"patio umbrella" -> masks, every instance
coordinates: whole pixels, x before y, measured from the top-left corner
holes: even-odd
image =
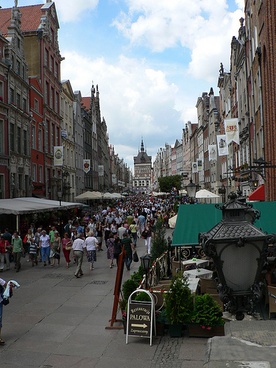
[[[177,217],[177,215],[174,216],[170,218],[169,219],[168,221],[170,229],[171,228],[175,228]]]
[[[194,196],[198,199],[202,199],[215,198],[220,198],[219,196],[214,193],[211,192],[205,189],[202,189],[196,192],[196,196]]]
[[[102,194],[100,192],[94,191],[89,191],[85,192],[75,197],[76,200],[87,200],[100,199],[102,198]]]

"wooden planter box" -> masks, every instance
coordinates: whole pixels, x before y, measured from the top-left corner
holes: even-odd
[[[224,330],[224,325],[220,326],[215,326],[210,329],[210,330],[206,328],[202,328],[200,325],[196,324],[189,324],[188,329],[188,333],[189,337],[205,337],[210,338],[216,336],[223,336],[225,335]]]

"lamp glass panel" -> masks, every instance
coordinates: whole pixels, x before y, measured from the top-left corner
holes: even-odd
[[[258,269],[258,258],[260,258],[260,250],[256,248],[253,244],[247,243],[244,247],[239,247],[232,243],[224,249],[225,244],[217,247],[217,251],[221,252],[221,259],[223,262],[223,266],[222,271],[224,275],[227,286],[231,288],[234,291],[245,291],[251,288],[254,283],[256,277],[256,273]],[[220,246],[220,250],[218,249]]]

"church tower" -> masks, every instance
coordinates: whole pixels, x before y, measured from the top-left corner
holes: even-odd
[[[145,150],[144,145],[143,138],[141,141],[141,147],[139,151],[137,156],[134,156],[134,171],[133,188],[136,193],[147,193],[151,192],[152,188],[152,157],[147,154]]]

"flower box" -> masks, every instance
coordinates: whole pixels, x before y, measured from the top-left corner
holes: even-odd
[[[188,333],[189,337],[205,337],[210,338],[216,336],[224,336],[225,334],[224,329],[224,325],[215,326],[211,327],[207,326],[201,326],[198,324],[189,324],[188,327]]]

